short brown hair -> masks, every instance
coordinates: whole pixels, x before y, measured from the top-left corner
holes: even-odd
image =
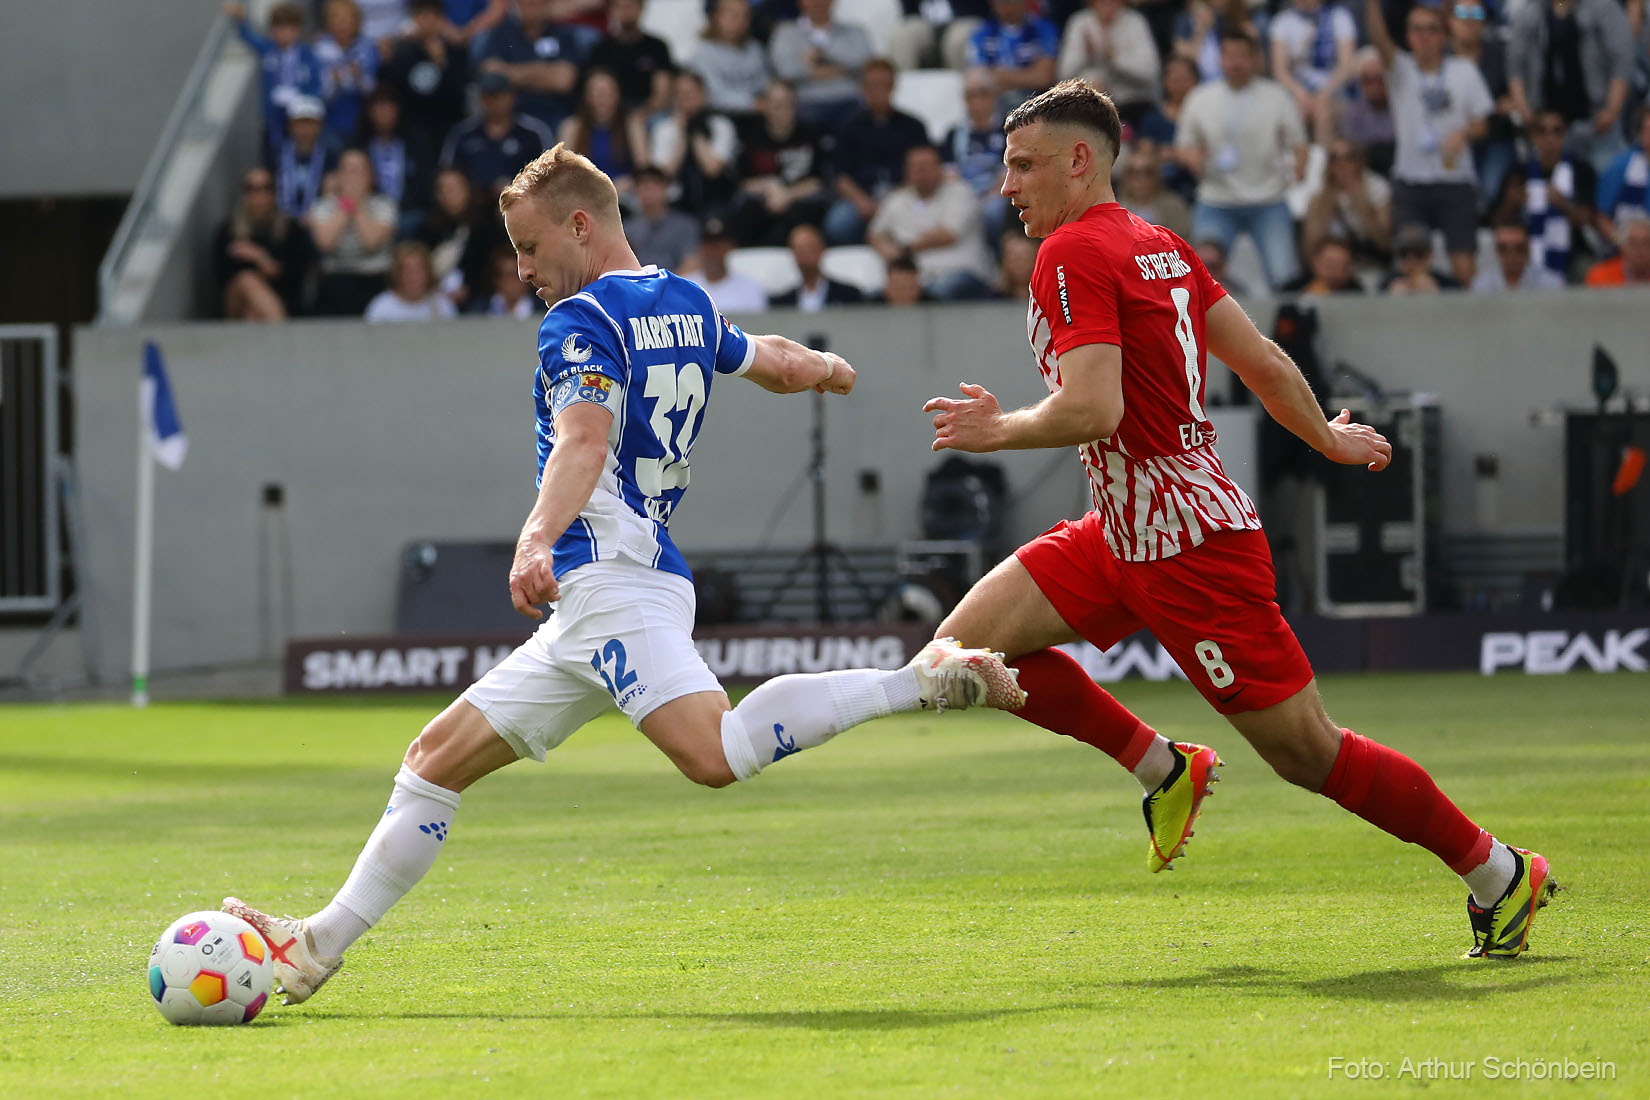
[[[576,209],[583,209],[600,220],[614,225],[621,224],[616,188],[610,178],[591,161],[560,142],[525,165],[499,196],[499,209],[503,213],[517,202],[526,199],[536,199],[555,222],[564,222]]]
[[[289,1],[274,4],[269,12],[268,21],[271,27],[285,25],[302,27],[305,21],[305,14],[303,6],[298,3]]]
[[[1064,81],[1026,101],[1010,113],[1004,123],[1005,134],[1040,121],[1055,125],[1075,125],[1105,138],[1108,144],[1109,160],[1116,161],[1121,145],[1122,129],[1119,114],[1111,98],[1082,80],[1074,78]]]

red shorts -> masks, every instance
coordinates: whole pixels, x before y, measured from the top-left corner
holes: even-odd
[[[1210,704],[1223,715],[1259,710],[1291,698],[1313,678],[1311,665],[1275,601],[1275,576],[1265,535],[1258,531],[1222,532],[1192,549],[1159,561],[1120,562],[1109,549],[1098,514],[1091,512],[1078,521],[1062,523],[1019,549],[1016,555],[1063,620],[1085,639],[1105,650],[1141,628],[1149,629]]]

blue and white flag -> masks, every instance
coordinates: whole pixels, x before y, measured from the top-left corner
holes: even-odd
[[[160,351],[154,342],[146,342],[144,352],[144,371],[141,386],[142,427],[147,434],[154,459],[174,471],[182,466],[188,447],[188,442],[177,413],[168,377]]]

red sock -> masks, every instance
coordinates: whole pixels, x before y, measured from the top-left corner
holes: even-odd
[[[1028,693],[1027,703],[1015,715],[1053,732],[1079,740],[1113,757],[1126,769],[1133,770],[1152,743],[1157,733],[1093,681],[1078,662],[1062,651],[1050,648],[1032,652],[1010,663],[1019,670],[1019,685]]]
[[[1330,774],[1320,793],[1399,839],[1426,848],[1461,875],[1487,860],[1493,837],[1469,820],[1439,788],[1422,767],[1400,752],[1343,729],[1343,740]]]

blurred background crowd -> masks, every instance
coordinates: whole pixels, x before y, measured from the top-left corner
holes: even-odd
[[[1643,0],[1353,0],[1223,0],[561,0],[324,0],[275,4],[257,25],[237,3],[225,7],[262,66],[264,158],[244,171],[238,203],[212,245],[225,317],[271,321],[310,314],[402,322],[471,313],[531,317],[543,309],[519,281],[494,198],[522,164],[559,140],[585,154],[617,181],[638,258],[695,277],[727,311],[1024,296],[1035,253],[1000,194],[1003,117],[1018,103],[1061,79],[1079,76],[1110,92],[1126,124],[1114,182],[1122,205],[1184,237],[1235,294],[1510,292],[1574,285],[1650,284],[1650,27]]]

